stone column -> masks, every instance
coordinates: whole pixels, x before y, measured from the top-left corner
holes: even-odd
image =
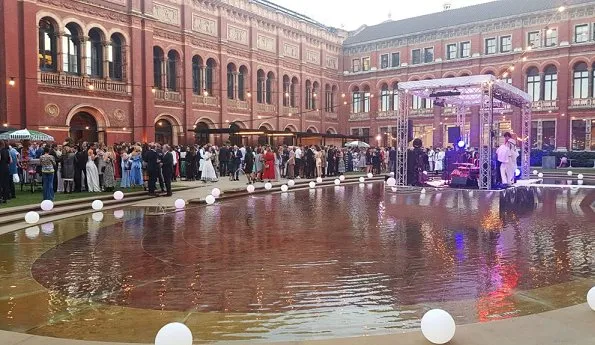
[[[239,72],[235,71],[233,73],[233,99],[238,100],[239,98],[239,96],[238,73]]]
[[[102,61],[103,65],[103,75],[102,77],[107,80],[111,79],[110,78],[109,63],[110,56],[111,42],[107,41],[103,41],[105,42],[102,42],[103,48],[103,57]],[[112,56],[111,57],[113,63],[113,50],[112,52]]]

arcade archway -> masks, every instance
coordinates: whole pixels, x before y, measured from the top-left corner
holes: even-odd
[[[201,145],[199,146],[206,145],[210,140],[209,129],[209,125],[205,122],[201,121],[196,124],[195,133],[195,140],[196,144]]]
[[[87,112],[81,111],[74,114],[70,120],[69,124],[69,135],[76,143],[89,142],[99,142],[103,137],[103,132],[100,133],[98,124],[94,116]]]
[[[165,119],[160,119],[155,124],[155,142],[162,144],[173,144],[174,138],[173,124],[169,120]]]

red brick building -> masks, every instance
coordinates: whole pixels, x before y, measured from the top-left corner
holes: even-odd
[[[401,81],[491,73],[511,81],[513,85],[528,91],[535,99],[532,139],[534,147],[582,150],[595,149],[595,103],[594,99],[595,69],[595,1],[579,0],[504,0],[361,28],[349,34],[263,0],[17,0],[0,2],[0,77],[7,82],[0,83],[0,122],[4,128],[31,128],[50,133],[60,140],[66,137],[109,142],[137,140],[179,143],[194,142],[193,128],[223,129],[235,124],[240,128],[298,132],[339,133],[363,136],[372,141],[390,145],[395,125],[393,88]],[[431,101],[413,100],[414,133],[428,145],[447,145],[446,130],[456,122],[450,108],[434,107]],[[520,120],[518,112],[504,108],[495,120],[500,130],[518,129]],[[466,122],[472,126],[478,123],[478,110],[471,108]],[[216,141],[227,140],[226,134],[199,138]],[[478,140],[471,131],[471,145]]]

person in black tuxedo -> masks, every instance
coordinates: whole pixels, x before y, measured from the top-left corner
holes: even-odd
[[[87,155],[86,148],[83,144],[83,146],[76,146],[77,153],[75,155],[74,166],[75,172],[74,176],[75,192],[80,192],[83,190],[83,186],[87,186],[86,179],[86,164],[88,159]]]
[[[228,148],[227,145],[223,145],[219,150],[219,177],[221,178],[228,175],[228,174],[232,174],[232,176],[234,172],[233,168],[229,169],[229,172],[228,170],[230,159],[230,158],[234,159],[231,156],[230,152],[232,151],[231,148]]]
[[[162,173],[167,194],[165,196],[172,196],[172,191],[171,184],[173,176],[174,171],[173,156],[174,153],[170,151],[170,147],[166,144],[167,145],[163,145],[163,153],[162,164],[161,169]]]
[[[145,162],[147,162],[148,184],[149,195],[155,196],[156,184],[160,171],[159,160],[159,156],[155,149],[155,145],[150,145],[149,148],[145,154],[144,158]]]

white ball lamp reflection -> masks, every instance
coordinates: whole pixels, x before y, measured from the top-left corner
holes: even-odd
[[[587,294],[587,302],[590,308],[594,311],[595,311],[595,287],[594,287],[590,289]]]
[[[335,179],[334,182],[335,185],[340,185],[341,182],[340,179]]]
[[[544,174],[542,173],[538,173],[538,178],[543,178],[544,176]]]
[[[572,171],[568,171],[567,174],[568,176],[572,176],[573,174],[573,172]]]
[[[117,191],[115,192],[114,192],[113,196],[115,200],[119,201],[123,199],[124,197],[124,193],[121,191]]]
[[[272,189],[272,184],[270,182],[266,182],[264,186],[266,190],[268,190]]]
[[[209,205],[211,205],[215,203],[215,197],[213,195],[209,195],[205,198],[205,202]]]
[[[394,177],[395,176],[395,172],[391,171],[390,173],[391,174],[389,175]]]
[[[192,345],[193,341],[192,333],[188,327],[182,323],[174,322],[175,323],[170,323],[162,327],[158,332],[155,339],[155,345]]]
[[[114,217],[117,219],[122,219],[124,216],[124,211],[122,210],[115,210],[113,213]]]
[[[254,185],[249,185],[245,188],[247,188],[247,192],[249,193],[253,193],[255,190],[255,189]]]
[[[316,183],[322,183],[323,181],[322,177],[317,177],[316,179]]]
[[[38,213],[34,211],[30,211],[25,214],[25,222],[29,224],[35,224],[38,222],[39,222],[40,217]]]
[[[397,186],[396,185],[396,179],[392,177],[388,178],[386,182],[389,187]]]
[[[313,181],[312,180],[309,184],[309,188],[312,189],[314,189],[316,187],[316,183]]]
[[[365,178],[363,177],[359,177],[359,181],[360,183],[364,183],[365,182]]]
[[[424,188],[422,188],[420,192],[422,194],[426,194],[426,189]]]
[[[221,190],[218,188],[213,188],[211,192],[211,195],[216,198],[218,198],[221,194]]]
[[[105,215],[101,212],[96,212],[92,214],[92,219],[96,222],[101,222],[103,220],[104,216]]]
[[[579,180],[577,181],[578,185],[583,185],[584,184],[584,180]]]
[[[44,211],[49,211],[53,209],[54,205],[52,200],[43,200],[40,205],[40,208]]]
[[[440,309],[433,309],[424,314],[421,321],[421,327],[422,333],[427,340],[434,344],[444,344],[450,341],[454,337],[456,329],[455,321],[449,313]]]
[[[283,184],[281,187],[281,191],[283,192],[287,192],[289,188],[288,187],[287,185]]]
[[[175,199],[174,205],[176,208],[177,209],[181,209],[185,207],[186,205],[186,204],[185,200],[181,199],[177,199],[176,201]]]
[[[26,229],[25,230],[25,236],[30,239],[34,239],[38,237],[40,233],[40,229],[39,226],[34,226]]]
[[[579,174],[578,173],[577,178],[580,180],[584,179],[584,175],[583,174]]]
[[[287,183],[288,186],[290,187],[294,187],[295,185],[295,181],[293,180],[289,180]]]
[[[345,180],[345,176],[344,175],[340,175],[339,178],[340,181],[344,181]]]
[[[367,176],[368,178],[372,178],[373,176],[373,174],[372,173],[368,173]]]
[[[91,205],[92,209],[98,211],[102,209],[103,207],[103,202],[100,200],[94,200]]]

